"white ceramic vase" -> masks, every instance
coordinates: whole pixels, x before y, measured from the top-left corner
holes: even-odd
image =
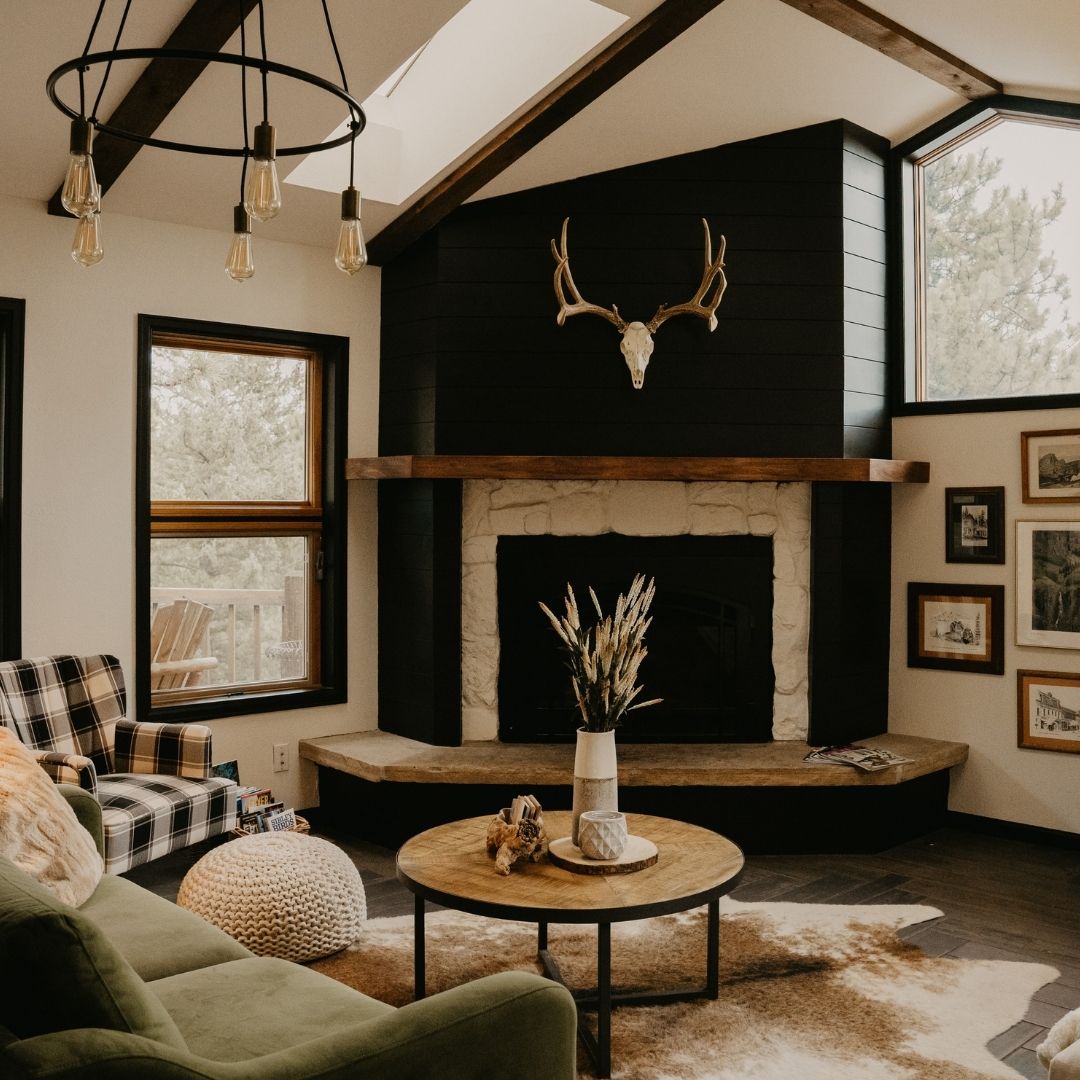
[[[583,728],[578,728],[574,772],[574,784],[572,814],[572,844],[579,845],[579,819],[582,812],[592,810],[618,810],[617,763],[614,731],[590,732]]]

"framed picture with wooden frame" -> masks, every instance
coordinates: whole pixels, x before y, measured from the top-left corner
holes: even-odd
[[[909,582],[908,587],[908,666],[999,675],[1004,674],[1004,634],[1003,630],[1004,586]]]
[[[1022,482],[1023,502],[1035,504],[1058,503],[1080,503],[1080,429],[1056,429],[1021,433]]]
[[[1017,675],[1018,747],[1073,753],[1080,753],[1080,673],[1018,670]]]
[[[1080,597],[1074,583],[1075,568],[1080,560],[1080,520],[1029,520],[1016,522],[1016,641],[1018,645],[1080,650]]]
[[[1005,487],[972,487],[968,488],[945,488],[945,557],[947,562],[1001,564],[1005,563]]]

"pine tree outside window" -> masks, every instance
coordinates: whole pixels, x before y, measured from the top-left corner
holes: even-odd
[[[897,149],[901,219],[900,268],[893,281],[901,285],[902,309],[894,312],[894,332],[904,360],[904,386],[898,411],[948,411],[954,407],[1021,408],[1075,404],[1080,393],[1080,191],[1080,106],[1002,98],[971,105]]]

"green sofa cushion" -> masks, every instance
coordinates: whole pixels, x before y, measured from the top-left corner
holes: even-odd
[[[148,984],[178,1026],[193,1054],[216,1061],[242,1061],[306,1043],[337,1029],[385,1015],[393,1015],[396,1010],[309,969],[282,960],[252,957],[173,976]]]
[[[66,784],[57,784],[58,789],[68,802],[80,823],[91,835],[99,854],[104,855],[104,846],[103,829],[100,805],[94,795],[74,785]]]
[[[182,1036],[159,1001],[91,920],[56,900],[49,892],[8,860],[0,856],[0,969],[6,976],[0,983],[0,1022],[21,1038],[74,1028],[104,1028],[135,1033],[182,1049],[185,1045]]]
[[[148,982],[195,969],[252,957],[252,953],[234,939],[199,916],[121,877],[105,874],[94,894],[79,910],[94,922],[130,964],[141,978]]]

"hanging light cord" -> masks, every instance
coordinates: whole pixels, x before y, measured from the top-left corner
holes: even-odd
[[[111,70],[113,61],[109,60],[94,103],[92,114],[89,119],[93,124],[97,122],[97,111],[102,99]],[[112,48],[113,53],[118,50],[121,39],[131,6],[131,0],[126,0],[124,10],[116,34]]]
[[[94,19],[82,54],[84,59],[89,52],[105,6],[106,0],[100,0],[96,15]],[[87,69],[81,66],[78,70],[80,105],[80,115],[84,118],[86,114],[85,105],[85,90],[84,75]]]
[[[342,88],[347,94],[349,91],[348,82],[330,17],[326,0],[322,0],[322,7],[330,41],[340,75]],[[350,106],[350,127],[353,132],[353,137],[350,141],[350,163],[349,186],[354,187],[355,159],[355,142],[359,120]]]
[[[259,22],[259,27],[262,59],[265,65],[267,59],[267,49],[263,0],[258,0]],[[263,122],[268,123],[268,75],[265,67],[261,71],[263,108]]]
[[[246,180],[246,176],[250,154],[250,147],[248,125],[247,78],[247,70],[246,66],[241,66],[240,72],[241,76],[242,92],[241,98],[242,104],[242,118],[244,138],[243,145],[243,158],[240,185],[240,204],[243,204]],[[243,0],[239,0],[240,14],[240,27],[241,55],[246,59],[246,36]]]

